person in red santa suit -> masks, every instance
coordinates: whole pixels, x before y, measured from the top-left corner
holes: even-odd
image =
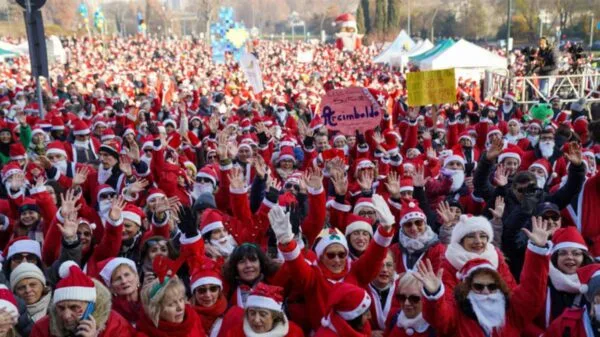
[[[396,313],[398,304],[395,298],[397,291],[398,276],[395,272],[395,266],[393,253],[389,250],[383,262],[379,273],[375,279],[368,285],[367,291],[373,300],[370,307],[371,315],[370,323],[373,330],[374,335],[381,335],[386,328],[388,319],[393,313]]]
[[[580,291],[582,286],[577,274],[580,269],[594,262],[588,251],[587,247],[583,238],[575,227],[571,227],[560,228],[553,234],[552,241],[554,245],[551,251],[551,261],[549,275],[549,279],[545,304],[538,314],[536,318],[527,328],[523,334],[524,337],[536,337],[541,335],[564,310],[573,307],[583,307],[588,304],[585,298]]]
[[[543,336],[552,337],[562,337],[566,336],[573,337],[581,337],[598,336],[600,332],[599,328],[600,324],[600,264],[591,264],[586,266],[579,268],[576,275],[578,281],[581,285],[580,291],[584,295],[587,304],[577,307],[566,308],[560,316],[554,320],[545,332]]]
[[[519,336],[527,324],[531,322],[543,305],[549,269],[549,252],[552,244],[547,242],[551,231],[547,224],[535,223],[531,231],[525,230],[529,240],[521,284],[511,291],[495,267],[486,259],[478,258],[471,260],[463,266],[458,274],[460,280],[454,292],[446,295],[449,291],[442,281],[442,270],[435,272],[430,262],[421,261],[417,272],[413,274],[423,285],[422,292],[426,300],[423,309],[423,318],[433,326],[437,334],[447,336],[478,337],[483,336],[498,337]]]
[[[58,283],[55,289],[48,315],[35,323],[31,332],[30,337],[60,337],[74,335],[85,337],[102,337],[115,336],[134,337],[136,333],[131,324],[111,308],[111,292],[99,282],[88,277],[83,272],[73,261],[67,261],[61,265],[59,272],[62,278]],[[88,310],[90,305],[94,310]],[[83,315],[89,311],[90,315]]]
[[[362,39],[363,35],[358,34],[357,27],[357,23],[355,18],[352,14],[348,13],[344,13],[336,18],[334,24],[336,26],[340,26],[340,31],[336,35],[336,46],[339,50],[344,51],[348,51],[352,52],[361,48],[362,44]]]
[[[503,102],[498,108],[498,118],[503,121],[507,121],[513,118],[520,119],[522,118],[523,114],[521,110],[516,102],[516,97],[515,99],[514,93],[508,92],[504,96]]]
[[[229,327],[224,327],[228,329],[224,337],[300,337],[304,336],[302,330],[293,322],[289,321],[282,308],[283,298],[283,288],[269,285],[260,282],[251,292],[247,300],[245,309],[238,308],[234,308],[227,314],[226,318],[236,323]]]
[[[95,163],[98,159],[98,153],[100,146],[100,141],[94,137],[90,137],[90,130],[88,126],[84,121],[78,119],[73,122],[73,128],[72,133],[74,139],[72,143],[68,142],[64,143],[69,158],[72,162],[79,163]]]
[[[438,237],[427,223],[426,215],[415,200],[403,201],[399,221],[400,229],[398,233],[399,240],[397,244],[392,245],[391,250],[394,254],[394,258],[396,261],[396,272],[401,273],[414,270],[418,262],[424,258],[430,259],[436,269],[439,268],[445,252],[445,246],[439,242]]]
[[[332,286],[332,293],[327,301],[327,310],[326,314],[321,321],[319,328],[314,336],[319,337],[368,337],[372,335],[371,327],[369,321],[371,315],[369,310],[372,300],[368,293],[355,285],[344,282]]]
[[[412,273],[405,273],[397,282],[395,301],[400,310],[394,313],[383,336],[394,337],[426,337],[434,335],[433,327],[423,318],[422,310],[423,306],[422,295],[422,285]]]
[[[194,309],[201,319],[204,330],[208,332],[211,336],[223,336],[224,332],[231,326],[223,320],[228,307],[228,303],[223,291],[223,282],[220,270],[220,265],[209,259],[203,259],[193,271],[190,281],[190,288],[192,293],[192,297],[190,301]]]
[[[285,260],[284,267],[288,266],[290,273],[290,278],[293,288],[302,288],[306,297],[306,309],[312,329],[317,329],[320,325],[320,320],[326,313],[325,305],[333,291],[332,284],[339,282],[349,283],[365,287],[378,275],[381,264],[385,258],[387,248],[392,240],[394,219],[392,215],[380,223],[367,250],[356,261],[351,261],[348,256],[348,244],[343,234],[337,230],[333,229],[324,230],[314,245],[318,263],[312,265],[308,265],[301,254],[301,250],[294,238],[288,214],[286,214],[280,206],[274,206],[269,213],[270,223],[277,239],[279,248]]]
[[[447,288],[448,294],[451,294],[453,289],[460,281],[457,277],[457,272],[461,270],[468,262],[474,259],[485,259],[493,266],[510,289],[514,289],[517,284],[513,276],[510,271],[501,251],[492,245],[494,235],[491,224],[485,217],[479,216],[462,215],[459,221],[452,231],[450,243],[447,248],[442,263],[444,287]]]

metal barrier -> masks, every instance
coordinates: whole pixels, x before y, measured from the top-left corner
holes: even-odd
[[[548,101],[551,97],[556,96],[560,97],[561,102],[573,102],[577,101],[581,98],[585,98],[588,102],[600,102],[600,72],[595,70],[587,69],[582,74],[578,74],[547,76],[536,76],[508,77],[507,72],[503,73],[496,71],[486,71],[485,78],[484,97],[493,97],[499,99],[503,98],[504,93],[511,92],[515,94],[517,103],[527,106],[542,101]],[[549,82],[549,88],[547,96],[539,90],[539,81],[546,78]]]

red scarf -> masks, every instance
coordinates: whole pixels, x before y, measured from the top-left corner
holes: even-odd
[[[200,319],[190,304],[186,304],[185,311],[184,321],[180,323],[174,323],[160,320],[157,328],[151,320],[146,314],[141,315],[141,319],[138,321],[137,326],[138,331],[143,333],[150,337],[204,337],[205,335]]]
[[[140,314],[143,310],[139,297],[137,302],[131,302],[127,300],[124,296],[112,296],[112,309],[116,311],[128,321],[135,322],[139,320]]]
[[[329,280],[339,281],[346,277],[349,271],[349,263],[346,263],[346,264],[343,271],[339,273],[335,273],[331,271],[319,260],[318,264],[319,268],[324,276]]]
[[[215,320],[223,315],[227,309],[228,304],[226,298],[221,294],[216,302],[213,306],[209,307],[197,306],[193,306],[194,310],[199,316],[203,327],[205,332],[210,332]]]

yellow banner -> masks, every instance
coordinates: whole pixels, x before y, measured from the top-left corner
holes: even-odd
[[[431,104],[452,103],[456,101],[456,92],[455,69],[449,69],[428,71],[412,72],[407,74],[408,106],[421,106]]]

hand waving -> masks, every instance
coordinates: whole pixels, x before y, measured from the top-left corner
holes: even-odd
[[[232,168],[228,176],[230,181],[230,187],[233,189],[242,189],[246,188],[246,184],[244,180],[244,177],[240,168],[239,167],[235,167],[233,168]]]
[[[116,221],[121,218],[121,215],[126,203],[121,195],[117,198],[113,198],[110,210],[108,215],[109,217],[112,221]]]
[[[87,179],[89,173],[89,169],[86,165],[76,170],[76,173],[72,180],[72,185],[82,185]]]
[[[564,153],[565,157],[573,164],[577,166],[581,165],[583,161],[583,157],[580,145],[572,141],[569,145],[569,151]]]
[[[548,221],[544,220],[540,217],[532,217],[532,230],[530,231],[526,228],[522,228],[522,230],[528,237],[531,242],[535,245],[539,247],[545,247],[547,243],[549,237],[555,229],[551,229],[549,226]]]
[[[358,184],[360,187],[362,191],[368,192],[372,191],[372,188],[374,179],[374,175],[373,171],[370,170],[361,172],[358,180]]]
[[[507,185],[508,183],[508,170],[504,165],[500,164],[501,165],[498,165],[494,174],[494,182],[497,186],[502,187]]]
[[[437,275],[434,271],[430,260],[426,258],[426,263],[419,261],[418,268],[417,272],[413,273],[413,274],[421,283],[428,293],[433,294],[437,292],[440,288],[442,283],[442,279],[443,269],[441,268],[438,270]]]
[[[495,206],[493,209],[489,207],[489,210],[492,214],[494,220],[498,220],[502,219],[503,213],[504,215],[505,205],[504,199],[502,196],[498,196],[495,200]]]
[[[391,197],[395,199],[399,199],[401,195],[400,192],[400,180],[399,180],[397,172],[393,171],[388,174],[387,179],[387,183],[386,181],[385,185]]]
[[[345,196],[347,192],[348,188],[348,180],[343,171],[335,170],[337,171],[332,172],[331,177],[331,181],[334,187],[336,195],[343,196]]]
[[[492,142],[491,147],[487,150],[486,154],[486,158],[491,161],[495,161],[496,159],[501,153],[503,149],[504,145],[503,140],[500,138],[495,138]]]

